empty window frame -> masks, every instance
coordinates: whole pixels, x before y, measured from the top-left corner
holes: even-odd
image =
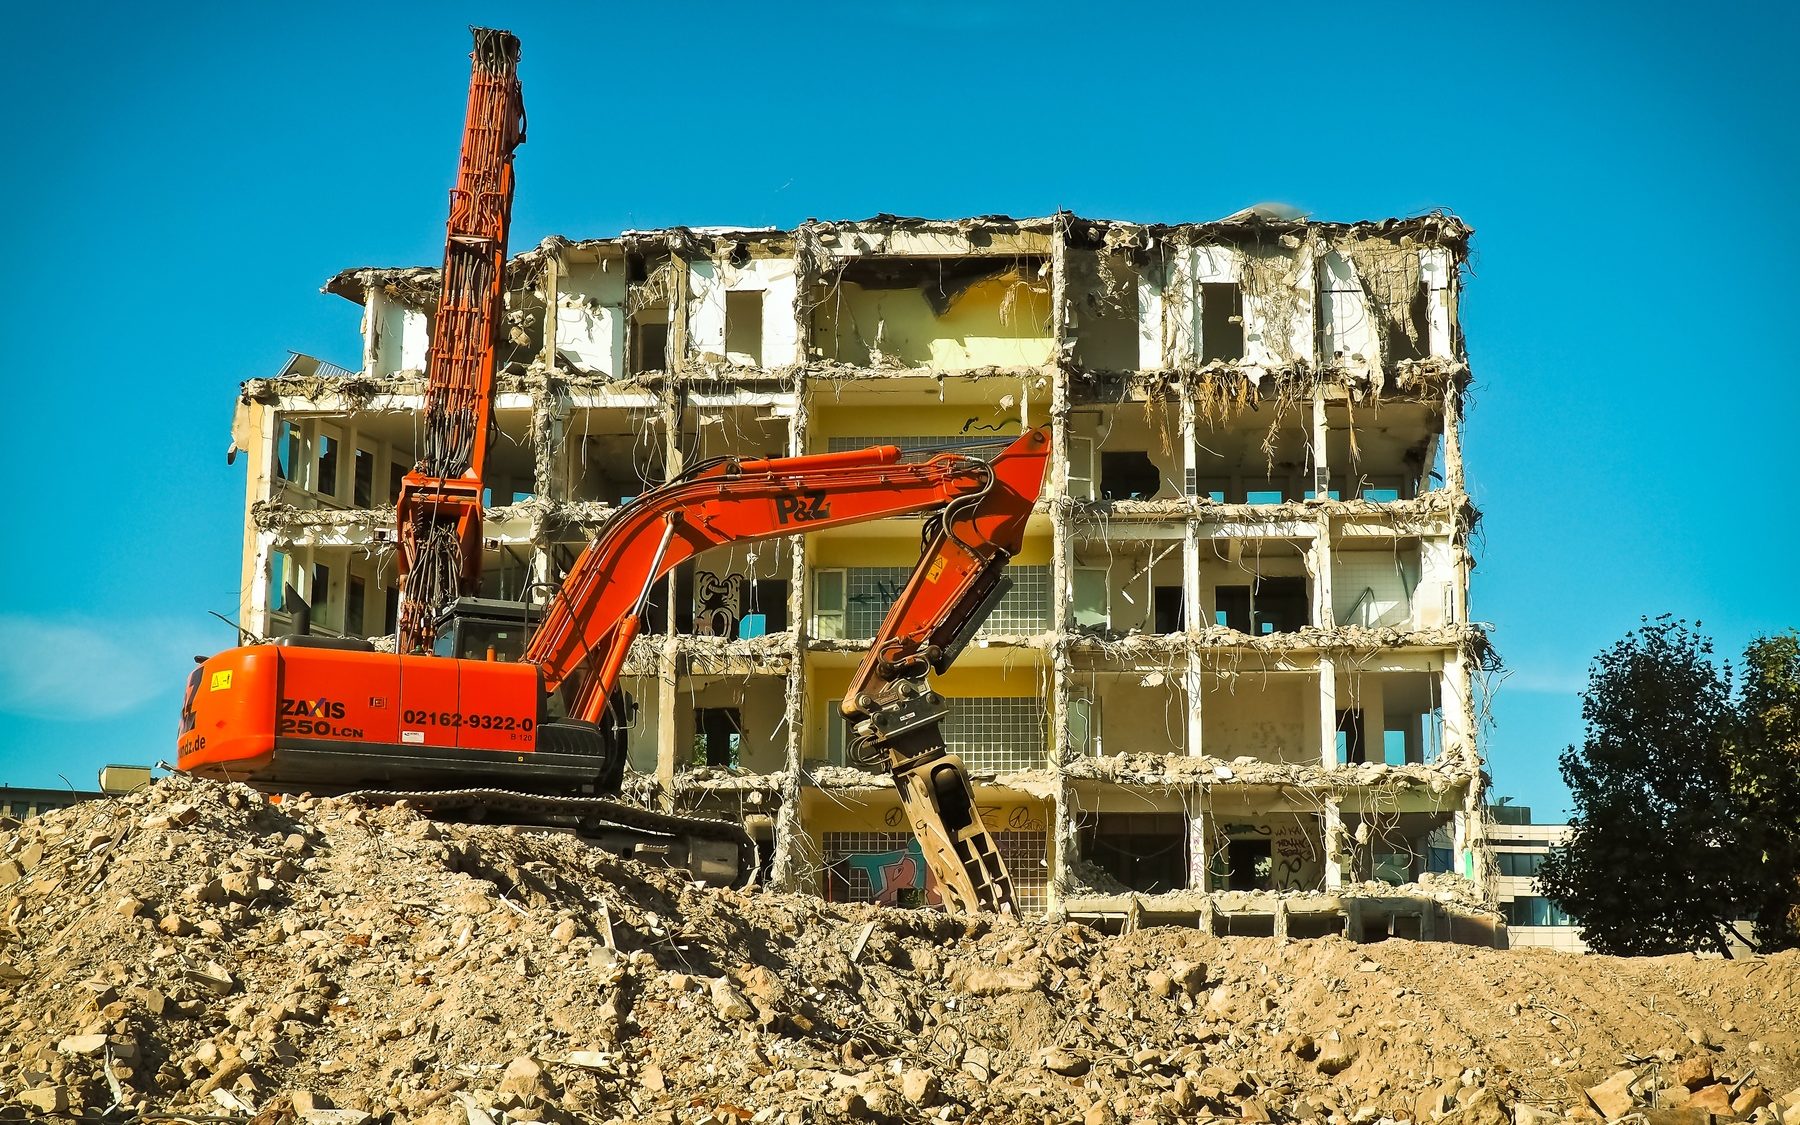
[[[695,709],[695,733],[692,749],[692,765],[720,768],[730,768],[738,765],[742,733],[742,722],[740,708],[704,707]]]
[[[360,446],[355,451],[353,471],[352,494],[352,505],[358,508],[368,508],[374,504],[374,481],[376,457],[373,452]]]
[[[1157,893],[1186,889],[1189,871],[1187,818],[1179,813],[1098,813],[1081,830],[1082,855],[1134,892]]]
[[[1244,359],[1244,309],[1242,293],[1239,284],[1230,282],[1206,282],[1200,284],[1202,319],[1202,362],[1221,361],[1238,361]]]
[[[1103,451],[1100,455],[1100,490],[1102,498],[1111,501],[1152,499],[1162,487],[1161,473],[1146,451]]]
[[[735,366],[762,366],[762,349],[764,292],[760,290],[729,291],[725,295],[725,348],[727,360]]]

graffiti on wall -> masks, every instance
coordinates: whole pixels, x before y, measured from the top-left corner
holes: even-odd
[[[697,636],[735,638],[747,600],[748,581],[743,574],[728,573],[721,575],[706,571],[696,571],[694,586],[695,612],[694,631]]]

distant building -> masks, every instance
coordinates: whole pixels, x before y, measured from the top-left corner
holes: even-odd
[[[111,765],[100,770],[98,778],[99,791],[83,791],[70,788],[57,789],[16,787],[0,784],[0,815],[22,820],[71,806],[82,801],[108,796],[117,796],[132,792],[151,781],[150,767]]]
[[[1547,948],[1576,953],[1589,952],[1579,935],[1579,921],[1568,916],[1542,894],[1536,878],[1550,850],[1567,842],[1571,827],[1566,823],[1533,823],[1530,807],[1507,805],[1490,805],[1489,843],[1495,863],[1494,887],[1497,903],[1507,922],[1510,948]]]

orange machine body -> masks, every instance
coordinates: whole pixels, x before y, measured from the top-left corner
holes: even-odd
[[[320,793],[387,782],[428,781],[437,784],[502,784],[512,772],[529,771],[539,785],[559,782],[574,793],[590,787],[598,776],[594,761],[575,754],[539,754],[538,730],[544,719],[540,672],[525,664],[277,644],[238,647],[215,655],[196,668],[188,681],[178,745],[178,766],[185,772],[227,779],[281,778],[284,787],[307,786]]]

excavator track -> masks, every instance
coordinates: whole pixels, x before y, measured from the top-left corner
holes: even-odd
[[[757,844],[743,826],[729,821],[659,812],[604,797],[548,795],[495,788],[470,788],[450,790],[411,790],[368,788],[345,792],[342,796],[369,804],[409,803],[440,819],[564,829],[617,854],[687,869],[695,877],[716,885],[743,886],[757,870]],[[720,844],[734,855],[730,874],[722,870]],[[693,841],[708,842],[716,847],[695,849]]]

